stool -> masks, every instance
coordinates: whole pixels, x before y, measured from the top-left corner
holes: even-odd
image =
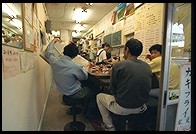
[[[66,113],[69,115],[73,115],[73,108],[71,107],[67,109]],[[81,108],[77,107],[75,107],[75,113],[76,115],[81,113],[82,112]],[[63,97],[62,95],[62,99],[63,101]],[[63,104],[65,105],[64,101]]]
[[[73,107],[71,107],[67,109],[66,113],[69,115],[73,115]],[[76,115],[81,113],[82,112],[81,108],[77,107],[75,107],[74,111],[75,109],[75,113]]]
[[[72,108],[72,112],[73,118],[72,122],[70,122],[64,126],[64,131],[84,131],[86,127],[84,123],[79,121],[76,121],[76,105],[81,103],[82,102],[81,99],[75,99],[68,97],[64,95],[63,96],[63,102],[69,106],[73,107]]]
[[[144,113],[132,114],[126,115],[122,115],[112,114],[113,117],[112,118],[116,121],[113,121],[117,123],[114,123],[115,127],[117,131],[140,131],[144,129],[145,125],[142,123],[145,123],[141,121],[143,121],[142,119],[144,118],[146,111]]]
[[[112,117],[115,127],[117,131],[151,131],[155,130],[156,124],[156,113],[157,107],[148,107],[147,110],[142,113],[135,114],[123,115],[119,115],[112,113]]]

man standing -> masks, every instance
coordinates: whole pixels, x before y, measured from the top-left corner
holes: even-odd
[[[110,47],[109,44],[104,43],[103,45],[102,43],[102,48],[98,50],[96,57],[96,63],[97,65],[102,64],[104,64],[108,62],[107,57],[107,52]]]

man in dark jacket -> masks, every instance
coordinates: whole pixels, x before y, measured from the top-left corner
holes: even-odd
[[[112,122],[112,119],[110,115],[110,112],[121,115],[135,114],[144,112],[147,108],[146,104],[144,104],[148,101],[149,97],[149,92],[151,88],[151,84],[152,72],[150,66],[145,62],[136,58],[142,53],[143,47],[142,43],[139,40],[135,39],[130,39],[130,41],[129,39],[125,45],[124,53],[124,57],[126,59],[115,64],[114,65],[112,69],[112,75],[110,81],[111,90],[111,94],[99,93],[96,98],[97,98],[97,104],[102,117],[103,123],[100,125],[107,131],[115,131],[115,128]]]

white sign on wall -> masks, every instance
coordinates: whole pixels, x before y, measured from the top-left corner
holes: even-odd
[[[180,93],[178,106],[176,120],[175,127],[175,131],[190,131],[191,129],[191,64],[189,61],[188,63],[182,64],[181,66],[181,70],[180,87]]]

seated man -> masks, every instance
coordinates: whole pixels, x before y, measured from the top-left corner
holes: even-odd
[[[146,104],[144,103],[147,103],[149,98],[149,93],[151,86],[152,71],[149,65],[141,60],[137,59],[138,56],[142,53],[143,47],[142,43],[139,40],[131,38],[133,39],[128,40],[126,44],[125,43],[124,54],[124,58],[126,59],[115,64],[114,65],[112,69],[112,73],[110,81],[111,91],[111,96],[110,94],[100,93],[97,95],[97,104],[101,114],[103,122],[101,125],[106,131],[115,131],[115,128],[111,117],[110,112],[121,115],[135,114],[144,112],[147,108]]]
[[[147,55],[147,57],[150,61],[149,64],[152,70],[152,73],[156,75],[157,78],[160,82],[161,74],[161,68],[162,56],[161,58],[162,45],[158,44],[156,44],[152,46],[149,49],[149,51],[151,55]],[[174,63],[175,62],[171,60],[170,68],[169,85],[169,89],[179,89],[180,75],[180,70],[178,66]],[[150,90],[150,96],[157,98],[158,98],[159,94],[160,93],[159,88],[154,88]]]
[[[55,43],[60,40],[58,38],[54,38],[53,40],[48,46],[46,50],[45,56],[47,57],[50,63],[52,70],[54,80],[56,84],[57,88],[62,94],[71,98],[78,99],[84,99],[86,103],[86,108],[87,108],[90,97],[91,98],[96,95],[93,90],[91,90],[87,87],[83,87],[81,83],[81,81],[89,79],[88,78],[88,74],[83,68],[83,67],[78,64],[74,63],[72,60],[76,55],[77,57],[78,51],[77,47],[74,43],[70,42],[71,43],[64,47],[63,56],[62,54],[60,57],[56,57],[54,53],[55,51],[54,45],[56,45]]]

